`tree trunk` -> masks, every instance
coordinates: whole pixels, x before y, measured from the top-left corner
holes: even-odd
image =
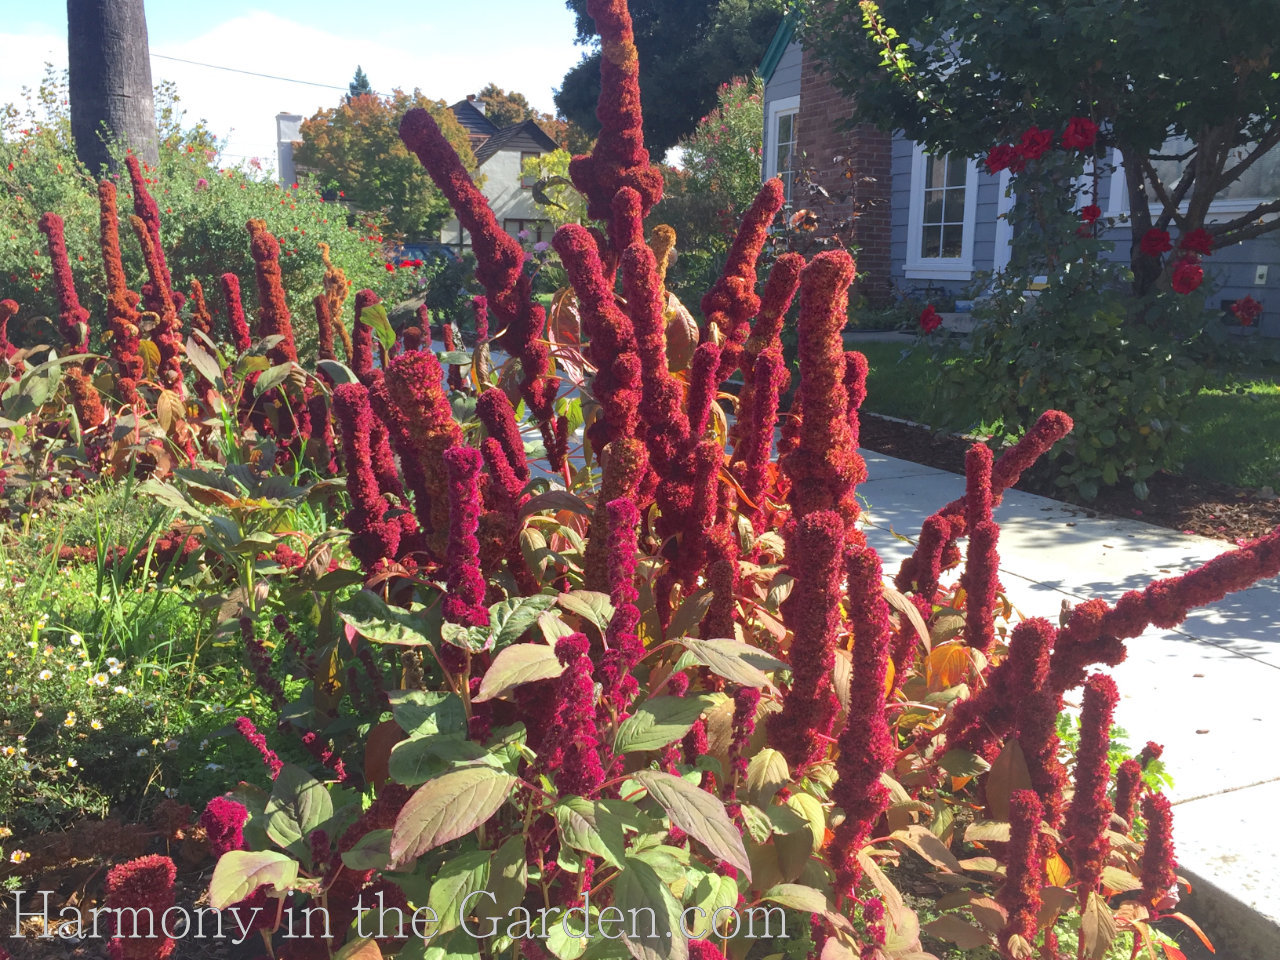
[[[106,141],[121,140],[144,161],[155,164],[159,159],[144,4],[143,0],[67,0],[70,104],[72,131],[78,155],[95,177],[105,168],[114,169]]]
[[[1160,275],[1159,262],[1142,254],[1140,248],[1142,236],[1152,227],[1152,218],[1145,190],[1145,183],[1137,151],[1122,145],[1117,147],[1122,156],[1130,210],[1130,261],[1134,277],[1132,288],[1135,296],[1143,296],[1154,286]]]

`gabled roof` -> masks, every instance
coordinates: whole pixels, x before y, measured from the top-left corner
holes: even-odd
[[[503,150],[526,151],[541,153],[551,152],[559,146],[531,119],[500,130],[493,134],[475,150],[477,165],[481,165],[498,152]]]
[[[800,19],[797,13],[790,12],[785,15],[774,34],[758,68],[758,73],[765,83],[769,82],[781,59],[783,54],[793,38]]]
[[[487,138],[498,132],[498,128],[487,117],[482,109],[476,106],[474,102],[464,100],[451,105],[450,109],[467,132],[474,145],[476,141]]]

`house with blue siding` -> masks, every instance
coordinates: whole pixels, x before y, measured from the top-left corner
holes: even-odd
[[[782,175],[790,203],[807,203],[796,180],[799,175],[835,194],[851,181],[858,185],[848,204],[858,210],[853,240],[858,244],[859,292],[875,305],[906,297],[941,300],[973,294],[987,275],[1007,267],[1013,231],[1005,215],[1011,208],[1009,171],[990,175],[979,157],[934,156],[898,132],[890,134],[865,124],[847,130],[848,100],[831,85],[819,63],[796,38],[796,20],[785,19],[759,66],[764,82],[764,179]],[[1247,295],[1262,303],[1263,313],[1253,335],[1280,338],[1280,235],[1280,231],[1214,251],[1203,263],[1210,306],[1223,309],[1224,323],[1237,324],[1228,307]],[[1280,194],[1280,151],[1279,147],[1258,162],[1211,207],[1210,219],[1231,219]],[[1118,221],[1103,237],[1116,245],[1110,256],[1129,262],[1128,200],[1124,176],[1116,158],[1100,170],[1099,203],[1104,216]]]

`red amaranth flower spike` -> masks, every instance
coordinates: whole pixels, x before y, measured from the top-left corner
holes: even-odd
[[[833,511],[820,510],[809,513],[787,528],[786,549],[790,569],[795,570],[795,585],[782,606],[783,619],[795,631],[789,655],[792,671],[792,683],[784,698],[782,713],[769,724],[771,744],[783,754],[793,771],[824,756],[838,706],[832,683],[836,637],[840,618],[839,607],[844,591],[845,572],[841,563],[845,531],[842,517]]]
[[[786,201],[781,179],[775,177],[765,183],[743,215],[720,277],[701,301],[701,310],[708,323],[707,336],[712,327],[719,329],[725,337],[717,383],[730,375],[741,363],[743,346],[748,337],[750,320],[761,311],[761,300],[755,293],[757,281],[757,262],[774,219]]]
[[[641,373],[632,321],[618,306],[611,278],[606,278],[595,241],[585,228],[569,223],[556,231],[552,243],[561,258],[578,301],[583,328],[588,338],[588,357],[597,368],[591,383],[591,391],[602,407],[602,414],[589,427],[587,435],[595,449],[599,450],[615,440],[636,435],[641,395]]]
[[[228,328],[233,343],[239,353],[243,354],[249,350],[252,343],[242,304],[239,277],[233,273],[225,273],[219,278],[222,292],[227,305],[228,317]]]
[[[99,238],[106,282],[107,322],[109,330],[109,348],[117,369],[117,388],[121,400],[129,404],[137,403],[136,382],[144,375],[144,363],[139,351],[140,344],[137,312],[133,296],[128,288],[120,247],[116,187],[109,181],[104,181],[98,186],[100,231]]]
[[[506,395],[499,389],[489,389],[482,393],[476,403],[476,414],[489,436],[497,442],[512,472],[522,485],[529,482],[530,474],[524,444],[515,415],[515,411]]]
[[[148,190],[137,156],[130,155],[125,158],[132,187],[134,214],[142,221],[155,253],[156,269],[152,272],[149,283],[143,285],[142,292],[146,309],[163,317],[166,303],[172,303],[172,278],[168,268],[160,233],[160,215],[158,206]]]
[[[193,327],[207,335],[212,334],[212,318],[206,302],[202,285],[198,279],[192,278],[191,283],[191,309],[190,314]]]
[[[428,350],[403,354],[390,362],[385,375],[387,393],[403,427],[403,432],[393,431],[392,436],[407,476],[420,477],[420,485],[412,483],[415,513],[428,545],[436,558],[443,558],[448,537],[449,523],[448,483],[446,478],[443,457],[445,451],[461,442],[461,429],[453,419],[452,410],[444,390],[444,372],[436,356]]]
[[[688,418],[682,406],[681,388],[669,371],[666,350],[665,298],[652,252],[645,244],[636,244],[626,250],[622,258],[623,286],[641,363],[642,397],[640,411],[646,430],[646,440],[651,463],[660,476],[665,476],[690,437]]]
[[[181,336],[181,325],[167,279],[161,272],[163,264],[142,219],[135,215],[129,218],[140,245],[153,289],[152,300],[162,308],[157,317],[153,338],[159,353],[159,361],[157,375],[162,386],[175,392],[181,397],[185,395],[181,357],[185,352]]]
[[[964,637],[969,646],[986,653],[995,642],[995,613],[999,586],[998,569],[999,559],[998,548],[999,526],[990,519],[981,521],[970,530],[965,568],[960,582],[966,592]]]
[[[266,739],[258,730],[249,718],[241,716],[235,720],[233,725],[245,740],[258,751],[264,764],[270,772],[272,781],[277,778],[284,765],[275,752],[269,748]]]
[[[566,669],[556,682],[555,747],[552,751],[560,762],[551,771],[559,793],[589,797],[597,791],[604,780],[604,772],[599,755],[600,747],[595,721],[595,686],[592,676],[592,664],[589,654],[590,645],[586,636],[575,632],[556,642],[555,653]]]
[[[584,586],[591,591],[606,592],[610,589],[609,564],[605,537],[599,532],[610,529],[606,506],[616,499],[626,499],[640,506],[639,490],[648,470],[649,463],[645,447],[641,441],[632,438],[613,443],[602,451],[603,472],[600,489],[597,494],[591,521],[591,534],[588,538],[584,558]]]
[[[1172,827],[1172,814],[1171,803],[1163,793],[1156,792],[1143,797],[1142,814],[1147,826],[1147,833],[1141,861],[1142,898],[1158,911],[1177,883]]]
[[[473,448],[456,446],[444,451],[443,458],[447,472],[448,490],[447,502],[449,519],[446,564],[447,590],[442,604],[445,620],[469,626],[483,626],[489,624],[489,614],[485,605],[485,579],[479,565],[479,544],[476,538],[480,509],[478,482],[482,464],[481,453]]]
[[[89,331],[89,313],[81,304],[77,295],[66,247],[64,222],[60,215],[47,211],[39,218],[38,227],[47,237],[54,289],[59,305],[58,329],[71,352],[82,354],[88,352]]]
[[[373,329],[371,325],[362,321],[361,316],[366,309],[381,302],[381,298],[371,289],[363,289],[357,292],[354,303],[354,319],[352,335],[352,351],[351,362],[352,370],[364,383],[373,371]]]
[[[486,291],[486,304],[503,334],[493,342],[498,348],[520,358],[522,371],[521,394],[542,431],[552,469],[559,470],[564,462],[567,446],[567,422],[555,415],[553,406],[561,381],[550,375],[549,347],[544,338],[545,310],[533,301],[531,278],[522,272],[524,253],[517,241],[502,230],[485,197],[475,185],[458,156],[426,109],[416,108],[407,112],[400,125],[400,138],[417,157],[451,205],[462,227],[471,235],[473,251],[477,259],[476,278]]]
[[[756,716],[762,692],[757,688],[741,687],[733,695],[734,708],[732,720],[732,735],[729,748],[730,771],[725,784],[723,799],[729,804],[735,804],[738,785],[745,781],[749,764],[748,757],[749,744],[756,727]],[[737,816],[731,809],[731,816]]]
[[[990,487],[992,507],[997,506],[1005,490],[1015,485],[1026,470],[1072,429],[1073,423],[1070,417],[1060,411],[1050,410],[1040,415],[1033,427],[1016,443],[1005,451],[992,466]],[[948,545],[966,533],[967,497],[962,496],[939,509],[933,516],[945,519],[949,526]],[[900,590],[917,578],[916,567],[922,562],[921,553],[925,548],[934,549],[932,543],[927,542],[923,533],[912,556],[904,560],[895,581]]]
[[[1086,682],[1080,721],[1080,740],[1076,755],[1074,779],[1075,791],[1066,813],[1065,830],[1079,901],[1083,907],[1089,893],[1097,891],[1109,847],[1105,834],[1112,810],[1107,790],[1110,774],[1108,757],[1114,708],[1119,698],[1114,680],[1104,675],[1095,673]]]
[[[742,427],[736,451],[740,466],[739,479],[744,492],[754,505],[751,516],[755,533],[761,533],[768,525],[768,515],[764,499],[769,486],[772,449],[778,418],[778,408],[781,395],[789,383],[790,376],[780,349],[770,349],[756,358],[753,368],[749,422]]]
[[[1116,798],[1114,806],[1116,812],[1128,825],[1132,826],[1137,808],[1139,796],[1143,786],[1142,775],[1142,767],[1138,760],[1130,758],[1120,763],[1117,768],[1115,779]]]
[[[796,253],[786,253],[779,257],[771,269],[760,300],[759,311],[751,328],[750,335],[742,345],[743,355],[740,361],[744,384],[738,398],[737,421],[731,432],[735,444],[734,461],[747,461],[746,452],[742,447],[744,435],[754,421],[755,364],[760,356],[767,351],[781,350],[780,334],[788,311],[799,288],[800,277],[805,264],[804,258]]]
[[[1181,576],[1156,580],[1143,590],[1126,592],[1113,607],[1100,600],[1090,600],[1075,607],[1055,646],[1051,669],[1051,684],[1061,692],[1080,684],[1086,668],[1095,663],[1115,665],[1123,661],[1126,652],[1122,640],[1139,636],[1149,624],[1168,630],[1181,623],[1192,609],[1216,602],[1229,593],[1245,589],[1258,581],[1280,575],[1280,528],[1268,535],[1226,552]]]
[[[845,358],[841,332],[847,320],[847,290],[855,275],[854,262],[843,250],[818,253],[802,273],[800,292],[799,357],[801,380],[797,393],[804,411],[798,447],[781,458],[781,465],[791,482],[789,501],[797,520],[816,510],[836,510],[843,518],[846,541],[853,546],[861,545],[862,538],[855,525],[860,511],[855,495],[856,485],[866,478],[865,464],[853,446],[848,413],[848,395],[844,383]]]
[[[847,560],[849,618],[854,640],[849,714],[839,738],[838,779],[832,790],[832,799],[845,811],[845,821],[837,828],[829,857],[837,875],[837,893],[850,896],[861,872],[856,858],[888,804],[889,793],[880,778],[891,766],[895,747],[885,714],[885,689],[887,684],[891,630],[888,607],[883,596],[880,561],[873,549],[856,549]]]
[[[328,299],[322,295],[318,295],[313,300],[318,336],[318,360],[336,360],[334,330]]]
[[[351,549],[368,578],[374,574],[380,561],[393,559],[397,556],[401,527],[399,523],[384,520],[388,505],[383,497],[373,468],[370,442],[374,424],[366,388],[362,384],[350,383],[337,386],[333,392],[334,414],[341,428],[343,457],[347,473],[347,489],[352,505],[343,522],[352,532]]]
[[[92,381],[78,366],[68,365],[64,373],[64,377],[81,429],[88,430],[101,426],[106,418],[100,395]]]
[[[689,384],[687,403],[690,437],[700,439],[706,435],[713,405],[718,391],[721,348],[710,341],[699,344],[695,351],[689,373]]]
[[[1042,812],[1039,799],[1033,791],[1017,790],[1010,796],[1010,838],[1006,851],[1006,877],[996,896],[997,902],[1006,910],[1008,918],[998,937],[1002,953],[1005,957],[1030,955],[1013,951],[1009,943],[1015,936],[1022,939],[1029,950],[1034,944],[1038,928],[1037,917],[1042,904],[1040,892],[1044,882],[1044,867],[1041,854],[1040,827]]]
[[[298,356],[279,265],[280,247],[275,237],[267,230],[265,220],[251,219],[246,226],[251,237],[250,250],[254,261],[259,303],[259,320],[256,333],[260,339],[278,336],[283,338],[266,352],[272,365],[297,361]]]
[[[486,342],[489,338],[488,312],[487,301],[484,296],[476,296],[471,299],[477,343]]]
[[[172,955],[175,943],[171,937],[164,935],[161,919],[174,905],[174,885],[177,869],[170,857],[152,854],[112,867],[107,874],[104,907],[112,919],[108,955],[111,960],[165,960]],[[133,918],[132,927],[122,919],[127,915]]]
[[[570,177],[576,188],[587,198],[589,219],[607,221],[611,218],[613,197],[624,187],[631,187],[639,194],[642,219],[662,197],[663,181],[660,171],[651,164],[644,142],[640,97],[638,55],[634,41],[631,16],[624,0],[588,0],[586,9],[601,39],[601,89],[596,113],[601,125],[601,131],[591,154],[574,157],[569,166]]]

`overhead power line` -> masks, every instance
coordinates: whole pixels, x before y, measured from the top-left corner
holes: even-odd
[[[285,77],[197,61],[154,53],[150,53],[152,57],[160,59],[261,78],[342,91],[348,91],[350,87]],[[377,96],[384,96],[384,94],[374,91]]]

